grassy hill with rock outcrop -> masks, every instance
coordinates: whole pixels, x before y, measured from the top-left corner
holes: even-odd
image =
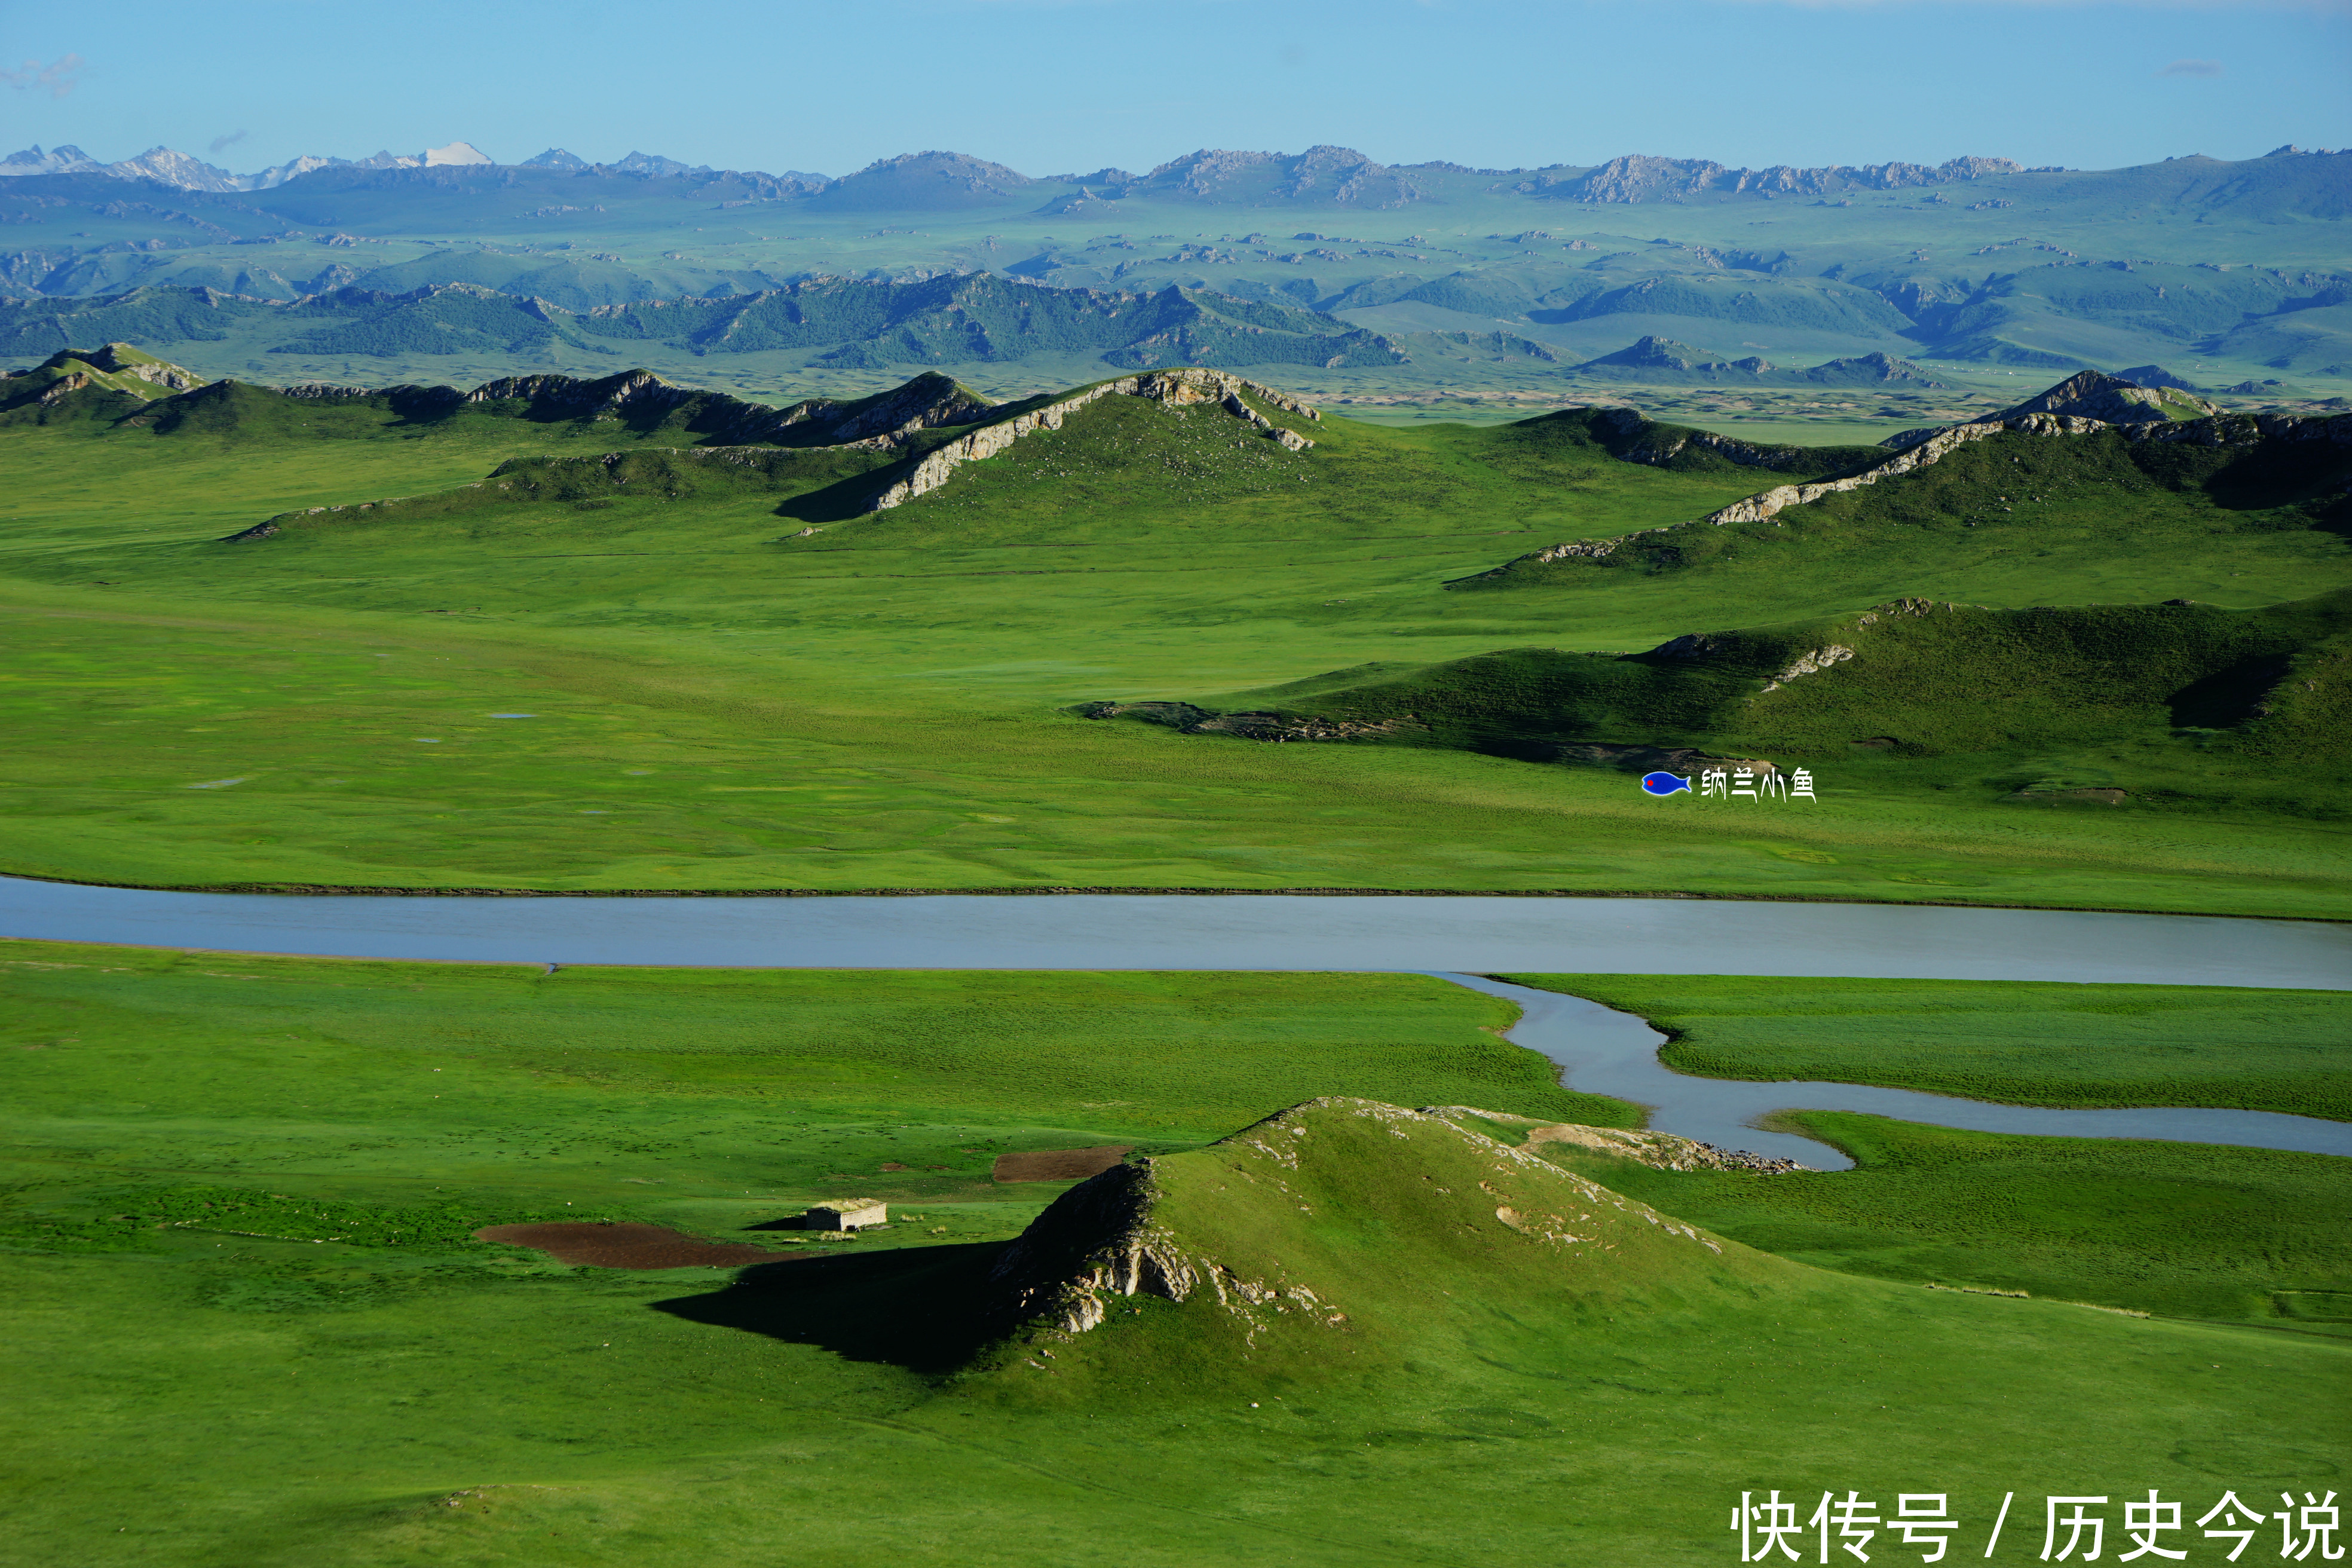
[[[133,416],[153,401],[204,387],[204,377],[117,341],[90,351],[61,350],[30,370],[0,373],[0,424],[119,420]]]
[[[665,1305],[700,1321],[815,1325],[866,1304],[862,1353],[881,1353],[895,1328],[908,1363],[982,1321],[1021,1325],[972,1357],[945,1386],[971,1426],[1013,1415],[1073,1420],[1101,1450],[1093,1474],[1147,1465],[1161,1499],[1243,1500],[1259,1529],[1346,1533],[1361,1561],[1363,1521],[1391,1545],[1421,1539],[1403,1521],[1435,1508],[1507,1511],[1532,1488],[1567,1486],[1574,1502],[1548,1535],[1607,1541],[1633,1519],[1657,1518],[1643,1539],[1695,1553],[1722,1548],[1727,1509],[1703,1500],[1727,1454],[1768,1455],[1759,1480],[1824,1489],[1829,1471],[1872,1489],[1928,1472],[1954,1500],[1964,1550],[1979,1551],[2020,1453],[2039,1453],[2052,1422],[2087,1397],[2120,1413],[2090,1441],[2070,1434],[2068,1456],[2136,1487],[2162,1481],[2182,1362],[2215,1331],[2068,1304],[1830,1273],[1748,1248],[1629,1196],[1579,1169],[1628,1167],[1666,1194],[1708,1181],[1763,1206],[1792,1174],[1681,1173],[1563,1144],[1524,1147],[1524,1131],[1457,1108],[1430,1112],[1339,1096],[1297,1105],[1204,1149],[1123,1165],[1068,1191],[992,1259],[898,1270],[829,1262]],[[2210,1420],[2215,1398],[2255,1409],[2256,1383],[2332,1363],[2337,1347],[2282,1335],[2232,1347],[2242,1373],[2199,1396]],[[2314,1409],[2315,1393],[2280,1386],[2290,1409]],[[1870,1435],[1857,1470],[1855,1427]]]
[[[38,649],[0,695],[21,782],[17,869],[91,879],[351,887],[1315,886],[1811,889],[1816,897],[2115,900],[2044,842],[2129,847],[2134,907],[2211,906],[2211,873],[2179,869],[2180,836],[2233,845],[2244,876],[2300,911],[2334,907],[2338,883],[2310,869],[2309,823],[2337,809],[2326,771],[2340,750],[2334,595],[2352,572],[2325,489],[2330,423],[2215,416],[2132,386],[2057,387],[2011,423],[1948,427],[1891,448],[1788,447],[1586,407],[1501,426],[1392,428],[1336,416],[1276,387],[1192,366],[992,404],[945,375],[783,408],[667,384],[651,374],[507,378],[460,389],[215,384],[107,410],[1,429],[16,489],[9,576],[22,603],[80,607],[12,623]],[[1805,760],[1824,793],[1769,831],[1837,841],[1759,853],[1752,824],[1694,801],[1649,802],[1610,770],[1541,766],[1679,754]],[[193,609],[268,626],[289,615],[345,637],[410,626],[439,650],[404,685],[367,649],[349,679],[302,639],[153,629]],[[1957,478],[2016,500],[2066,495],[2076,512],[1958,527],[1934,494],[1839,531],[1809,520]],[[646,697],[628,733],[673,740],[600,784],[592,710],[625,689]],[[770,810],[857,757],[877,782],[840,811]],[[594,800],[690,758],[715,776],[617,811]],[[2019,485],[2011,455],[2076,460],[2080,489]],[[206,723],[234,693],[312,691],[250,722]],[[1689,565],[1627,570],[1654,541],[1732,547]],[[1479,574],[1548,540],[1570,542],[1544,570]],[[1920,864],[1920,812],[1969,864]],[[541,661],[448,653],[457,634]],[[1352,745],[1216,745],[1213,735]],[[238,676],[257,657],[308,674]],[[106,630],[135,604],[137,637]]]
[[[2189,395],[2085,374],[1988,420],[1906,434],[1822,482],[1776,488],[1686,522],[1616,538],[1566,541],[1448,585],[1458,591],[1585,587],[1625,576],[1701,572],[1751,577],[1837,574],[1862,551],[1956,557],[2044,556],[2067,549],[2199,551],[2216,534],[2296,535],[2315,560],[2340,556],[2352,531],[2352,418],[2225,415]]]
[[[2352,591],[2243,612],[2186,604],[2002,610],[1911,599],[1827,621],[1688,635],[1633,656],[1521,647],[1421,668],[1366,667],[1203,702],[1096,703],[1083,710],[1092,718],[1146,721],[1198,735],[1444,747],[1517,758],[1688,769],[1708,754],[1847,768],[1916,761],[1940,776],[2032,798],[2124,797],[2108,768],[2080,779],[2052,758],[2125,747],[2162,792],[2306,799],[2309,812],[2339,815],[2310,788],[2352,754]]]
[[[590,379],[550,374],[503,379],[466,390],[446,385],[350,386],[314,383],[278,386],[229,379],[209,382],[121,343],[96,351],[64,351],[40,370],[0,380],[0,421],[14,414],[40,424],[70,416],[92,433],[207,438],[235,445],[475,435],[504,423],[525,438],[811,447],[889,442],[922,430],[976,422],[996,405],[946,376],[929,372],[888,391],[852,399],[807,399],[782,408],[675,384],[640,368]]]

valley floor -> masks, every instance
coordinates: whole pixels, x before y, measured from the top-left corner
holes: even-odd
[[[2185,1500],[2327,1483],[2344,1440],[2345,1162],[2236,1150],[1957,1135],[1868,1118],[1811,1118],[1862,1162],[1845,1175],[1677,1174],[1547,1145],[1559,1163],[1731,1238],[1557,1262],[1465,1199],[1432,1199],[1419,1123],[1320,1171],[1309,1216],[1257,1202],[1211,1141],[1318,1095],[1627,1126],[1634,1109],[1559,1089],[1541,1058],[1496,1039],[1507,1006],[1433,977],[609,970],[261,959],[16,942],[0,945],[7,1133],[0,1222],[12,1521],[0,1562],[34,1566],[562,1563],[1092,1563],[1110,1538],[1136,1563],[1435,1563],[1512,1552],[1648,1563],[1722,1561],[1738,1494],[1944,1492],[1974,1561],[2005,1491],[2019,1494],[1997,1561],[2032,1559],[2043,1492]],[[1227,1347],[1213,1299],[1137,1298],[1094,1333],[972,1358],[990,1261],[1067,1184],[992,1181],[1002,1152],[1103,1145],[1168,1158],[1237,1249],[1287,1236],[1345,1297],[1352,1327],[1279,1326]],[[579,1268],[468,1236],[499,1222],[611,1218],[771,1248],[779,1261],[746,1270]],[[2325,1007],[2318,997],[2084,986],[2172,1026],[2214,1026],[2217,1005]],[[814,1199],[886,1198],[892,1226],[846,1242],[774,1226]],[[1945,984],[1945,1004],[2032,1026],[2049,988]],[[1903,1023],[1844,1014],[1839,1036],[1858,1056],[1903,1056]],[[2103,1037],[2082,1029],[2052,1064],[2095,1075]],[[1823,1006],[1812,992],[1751,982],[1782,1015]]]
[[[1680,474],[1611,461],[1529,485],[1459,426],[1386,433],[1327,419],[1310,467],[1215,468],[1221,429],[1202,426],[1141,481],[1087,466],[1160,434],[1169,416],[1112,398],[1094,436],[1039,436],[913,507],[801,522],[770,497],[329,525],[243,545],[214,542],[274,512],[459,482],[557,439],[538,425],[397,440],[261,445],[0,430],[16,489],[0,555],[0,611],[9,628],[0,868],[34,876],[152,886],[543,889],[1403,888],[1942,901],[2342,918],[2347,816],[2324,788],[2221,786],[2163,731],[2101,737],[1979,766],[1893,759],[1864,748],[1817,765],[1818,800],[1759,805],[1643,796],[1624,772],[1431,749],[1272,744],[1077,718],[1086,699],[1205,698],[1350,665],[1396,668],[1516,645],[1638,650],[1689,630],[1929,594],[2007,605],[2085,599],[2258,605],[2332,587],[2352,568],[2308,532],[2219,535],[2189,552],[2119,552],[2094,523],[2057,520],[2024,555],[2000,535],[1889,539],[1796,575],[1746,569],[1516,594],[1450,594],[1441,586],[1551,539],[1672,522],[1753,489],[1752,470]],[[2127,805],[2064,792],[2123,787]]]

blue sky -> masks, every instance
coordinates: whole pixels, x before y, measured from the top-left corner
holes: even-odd
[[[945,147],[1002,161],[1032,174],[1150,165],[1202,146],[1296,151],[1318,142],[1353,146],[1382,161],[1531,166],[1643,152],[1749,164],[1936,161],[1968,153],[2084,167],[2352,143],[2352,2],[2332,0],[896,0],[890,4],[625,5],[599,0],[406,0],[397,7],[344,0],[240,0],[203,7],[89,7],[0,0],[0,150],[71,142],[105,160],[166,144],[243,172],[309,152],[351,157],[467,139],[503,162],[560,145],[595,160],[638,149],[713,165],[843,173],[896,153]]]

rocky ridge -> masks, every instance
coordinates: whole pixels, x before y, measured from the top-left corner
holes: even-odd
[[[0,372],[0,411],[31,407],[41,411],[59,408],[85,391],[126,394],[145,403],[208,385],[205,379],[182,367],[147,354],[126,342],[110,342],[95,350],[61,350],[36,366],[18,371]]]
[[[2267,440],[2317,441],[2352,447],[2352,416],[2227,413],[2175,389],[2151,391],[2095,372],[2084,372],[2006,411],[1981,420],[1902,433],[1882,444],[1896,448],[1891,456],[1857,473],[1822,481],[1775,487],[1729,504],[1691,522],[1639,530],[1611,539],[1570,541],[1532,552],[1465,581],[1501,577],[1517,568],[1573,558],[1606,559],[1631,541],[1687,529],[1770,521],[1786,509],[1864,488],[1928,466],[1966,445],[2008,432],[2047,437],[2093,435],[2116,429],[2127,438],[2211,446],[2252,446]]]
[[[1612,453],[1621,459],[1653,466],[1665,466],[1685,450],[1696,447],[1744,467],[1779,468],[1796,453],[1794,447],[1763,447],[1718,433],[1698,428],[1656,426],[1636,408],[1617,408],[1600,415],[1594,421],[1595,427],[1633,443]]]
[[[1802,168],[1780,164],[1762,169],[1730,168],[1715,162],[1637,154],[1618,157],[1590,170],[1564,175],[1542,174],[1510,187],[1518,194],[1591,203],[1633,203],[1685,200],[1694,195],[1822,196],[1855,190],[1880,191],[1961,183],[1987,176],[2030,172],[2013,160],[1962,156],[1935,166],[1896,162],[1878,165]]]
[[[849,401],[810,399],[780,409],[721,394],[678,386],[646,370],[635,369],[593,379],[546,374],[497,379],[465,392],[444,386],[362,387],[323,383],[299,384],[276,389],[283,396],[326,402],[388,398],[427,406],[520,403],[533,417],[567,416],[585,420],[615,420],[690,407],[697,415],[695,428],[713,437],[715,445],[835,446],[883,450],[905,445],[924,430],[980,420],[996,406],[942,374],[926,373],[888,392]]]
[[[677,385],[640,368],[592,381],[552,374],[488,382],[463,396],[467,404],[520,399],[541,410],[576,410],[583,418],[617,418],[635,409],[665,410],[698,400],[740,410],[719,433],[724,442],[747,444],[793,436],[794,445],[850,446],[883,449],[901,445],[922,430],[978,420],[995,406],[940,374],[921,374],[889,393],[845,403],[826,399],[805,400],[781,410]]]
[[[1633,1160],[1654,1168],[1676,1171],[1731,1170],[1781,1173],[1812,1169],[1791,1160],[1724,1149],[1702,1142],[1655,1131],[1600,1128],[1582,1124],[1547,1124],[1538,1119],[1463,1106],[1422,1107],[1422,1114],[1456,1121],[1465,1116],[1528,1130],[1522,1148],[1534,1149],[1549,1143],[1568,1144]]]
[[[893,509],[940,487],[961,464],[995,456],[1037,430],[1059,429],[1067,416],[1101,397],[1113,395],[1133,395],[1172,406],[1215,403],[1287,450],[1303,453],[1316,443],[1271,421],[1249,406],[1244,395],[1307,419],[1320,419],[1319,412],[1288,395],[1216,371],[1185,368],[1118,378],[1091,386],[981,428],[933,449],[873,499],[866,510],[876,511]]]

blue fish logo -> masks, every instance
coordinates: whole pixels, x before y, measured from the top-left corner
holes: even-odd
[[[1640,782],[1641,789],[1654,796],[1664,797],[1677,792],[1689,792],[1692,788],[1691,779],[1664,772],[1654,772],[1643,775]]]

